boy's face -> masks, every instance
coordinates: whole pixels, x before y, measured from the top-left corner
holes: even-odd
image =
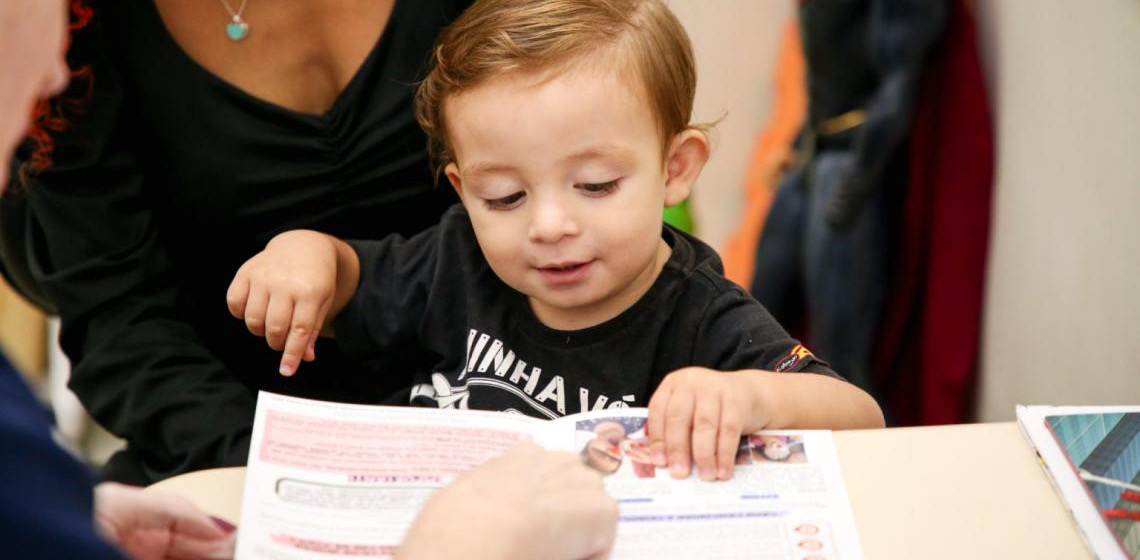
[[[492,269],[505,283],[527,296],[537,317],[551,328],[570,330],[596,325],[623,312],[649,289],[671,252],[661,237],[663,207],[683,202],[708,154],[707,142],[701,134],[688,131],[675,138],[663,162],[657,124],[634,82],[612,72],[591,68],[574,68],[542,82],[531,76],[508,74],[450,99],[445,108],[455,160],[445,171],[471,217],[479,244]]]

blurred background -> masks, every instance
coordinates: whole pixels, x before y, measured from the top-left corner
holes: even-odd
[[[695,121],[716,122],[713,155],[687,207],[692,229],[724,255],[729,276],[752,291],[813,350],[873,393],[885,405],[891,425],[1012,421],[1015,404],[1140,404],[1140,83],[1140,2],[1132,0],[911,1],[876,11],[881,2],[766,0],[673,0],[669,3],[691,34],[700,75]],[[90,424],[65,387],[67,360],[55,349],[49,321],[5,287],[0,292],[0,345],[55,409],[63,435],[80,443],[97,462],[115,445]]]
[[[968,421],[1013,421],[1015,404],[1140,404],[1140,215],[1140,2],[1129,0],[1002,0],[965,2],[977,28],[977,46],[992,114],[994,146],[992,202],[975,390]],[[669,5],[683,20],[695,45],[700,76],[696,120],[721,118],[713,156],[692,199],[697,233],[722,251],[741,221],[751,160],[774,103],[776,65],[785,27],[796,19],[798,2],[777,0],[675,0]]]

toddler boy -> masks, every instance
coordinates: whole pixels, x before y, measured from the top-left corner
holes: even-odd
[[[312,360],[315,335],[335,333],[340,344],[365,356],[417,344],[439,357],[430,370],[415,374],[410,401],[442,407],[492,409],[552,418],[587,410],[649,405],[648,431],[654,461],[679,477],[688,476],[693,459],[702,480],[730,478],[741,434],[764,428],[835,428],[883,426],[882,412],[870,396],[840,378],[788,335],[753,298],[723,277],[720,260],[705,243],[662,224],[662,209],[685,201],[710,152],[705,133],[690,123],[696,76],[690,43],[677,19],[659,0],[481,0],[441,34],[431,73],[419,88],[417,110],[439,165],[463,203],[445,214],[439,226],[414,237],[347,243],[314,231],[281,233],[240,269],[226,297],[232,313],[284,354],[280,373],[291,376],[302,359]]]

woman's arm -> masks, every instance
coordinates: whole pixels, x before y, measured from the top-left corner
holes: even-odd
[[[130,128],[130,110],[113,64],[94,36],[76,37],[74,56],[90,62],[94,81],[91,98],[72,117],[71,129],[56,134],[55,165],[33,176],[25,187],[32,213],[27,234],[31,269],[57,307],[62,320],[61,345],[73,364],[70,386],[99,423],[129,442],[130,455],[113,458],[107,473],[111,479],[142,484],[197,468],[242,464],[246,457],[254,404],[252,393],[203,345],[193,327],[178,311],[175,273],[158,238],[154,214],[143,191],[143,178],[131,147],[135,131]],[[98,32],[98,17],[84,34]]]

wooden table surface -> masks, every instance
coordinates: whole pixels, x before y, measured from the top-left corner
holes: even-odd
[[[835,432],[835,440],[864,552],[867,560],[954,560],[973,559],[1092,560],[1076,526],[1016,423],[1000,423]],[[154,489],[185,495],[209,512],[235,523],[239,520],[245,468],[229,468],[188,473],[150,486]]]

